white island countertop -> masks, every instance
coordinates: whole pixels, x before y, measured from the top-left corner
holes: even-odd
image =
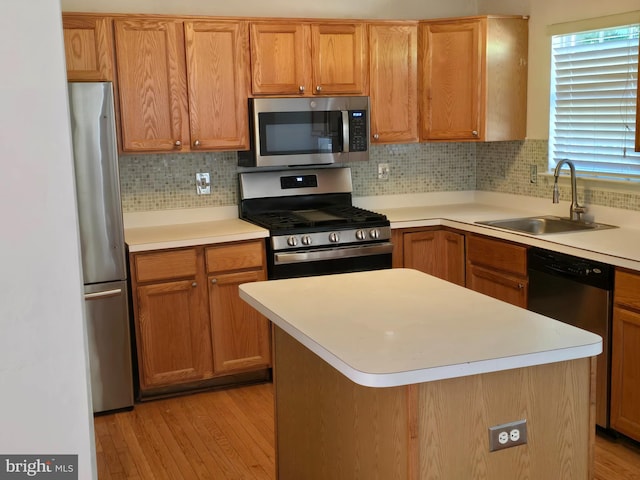
[[[240,296],[279,327],[357,384],[373,387],[388,387],[418,383],[576,359],[598,355],[603,350],[600,336],[528,311],[414,270],[406,269],[384,270],[248,283],[240,286]]]

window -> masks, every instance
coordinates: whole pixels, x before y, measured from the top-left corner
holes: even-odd
[[[640,25],[630,25],[613,28],[552,36],[551,101],[549,155],[549,166],[554,169],[558,161],[565,158],[573,161],[578,171],[583,174],[604,177],[622,177],[640,179],[640,153],[634,152],[636,99],[638,76],[638,41]]]

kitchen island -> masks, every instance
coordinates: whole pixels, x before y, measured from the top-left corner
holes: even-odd
[[[590,479],[594,433],[594,356],[601,352],[600,337],[413,270],[395,269],[244,284],[240,288],[240,296],[274,323],[274,367],[277,471],[279,480],[346,479],[472,479],[537,478]],[[525,419],[528,443],[490,452],[489,428]]]

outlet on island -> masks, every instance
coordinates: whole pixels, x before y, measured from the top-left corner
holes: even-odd
[[[513,422],[507,423],[490,427],[489,430],[489,451],[495,451],[528,443],[527,442],[527,424],[525,419]]]

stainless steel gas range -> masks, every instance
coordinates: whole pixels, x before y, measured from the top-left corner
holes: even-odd
[[[351,172],[349,168],[307,169],[249,172],[239,174],[240,198],[240,217],[270,230],[270,234],[267,243],[268,279],[276,279],[391,268],[392,249],[390,224],[386,216],[353,206]]]

